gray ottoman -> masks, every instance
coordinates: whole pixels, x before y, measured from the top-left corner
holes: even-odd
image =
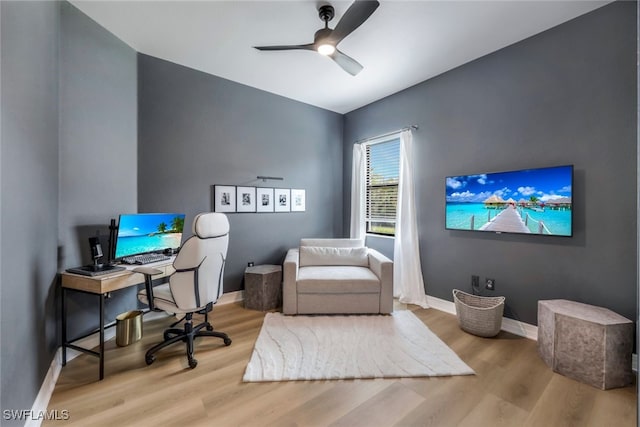
[[[547,300],[538,302],[538,351],[544,362],[556,372],[568,377],[601,389],[607,389],[626,386],[632,382],[631,362],[633,346],[633,322],[608,309],[566,300]]]
[[[245,308],[263,311],[275,309],[282,305],[282,267],[279,265],[260,265],[246,268],[244,276],[245,281],[244,302]]]

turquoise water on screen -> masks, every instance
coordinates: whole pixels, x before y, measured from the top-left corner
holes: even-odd
[[[447,202],[446,207],[446,229],[471,230],[471,217],[474,216],[474,230],[478,230],[491,219],[501,212],[501,209],[486,209],[483,203],[464,203]],[[536,221],[542,221],[553,235],[571,236],[571,216],[572,212],[569,210],[552,210],[547,208],[542,212],[538,212],[531,209],[518,209],[522,216],[528,214],[533,221],[528,221],[528,227],[532,233],[538,233],[538,226]]]
[[[117,245],[116,258],[129,255],[163,250],[167,248],[178,248],[181,244],[181,233],[168,233],[166,234],[160,234],[139,236],[121,237],[118,238]]]

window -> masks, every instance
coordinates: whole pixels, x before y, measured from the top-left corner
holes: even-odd
[[[366,233],[394,236],[395,232],[399,177],[399,167],[400,141],[398,137],[380,142],[366,144],[366,193],[365,200],[366,206],[365,213]]]

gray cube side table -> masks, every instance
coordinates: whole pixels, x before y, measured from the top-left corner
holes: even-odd
[[[633,374],[631,369],[632,359],[634,322],[608,309],[567,300],[558,299],[538,301],[538,350],[542,359],[555,372],[604,390],[627,386],[633,382]]]
[[[245,270],[244,277],[245,281],[244,300],[245,308],[255,310],[266,311],[278,308],[282,305],[282,267],[279,265],[257,265],[259,266],[247,267]]]

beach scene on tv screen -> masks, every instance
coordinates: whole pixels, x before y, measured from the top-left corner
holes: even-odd
[[[184,214],[134,214],[130,215],[121,215],[120,220],[116,245],[116,258],[132,255],[163,250],[169,248],[176,248],[180,247],[184,224]]]
[[[565,236],[572,236],[572,166],[561,166],[556,167],[505,172],[446,177],[446,229],[496,232],[519,233]]]

